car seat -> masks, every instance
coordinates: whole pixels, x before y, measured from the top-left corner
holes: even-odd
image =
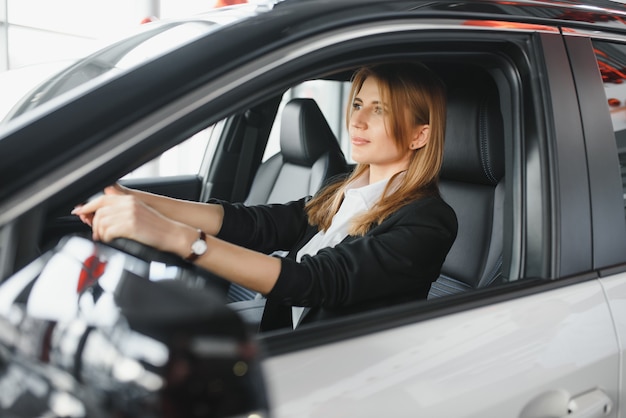
[[[447,122],[443,165],[440,174],[440,191],[442,196],[455,210],[458,220],[458,232],[457,237],[443,265],[440,277],[432,284],[429,299],[487,286],[498,280],[502,272],[504,179],[505,168],[504,157],[504,131],[498,91],[492,80],[485,77],[483,81],[476,79],[471,83],[452,82],[448,89]]]
[[[248,205],[276,203],[284,203],[316,193],[329,178],[347,171],[347,164],[343,153],[335,136],[315,101],[307,98],[298,98],[289,100],[282,112],[280,131],[280,151],[261,164],[258,169],[245,202]]]
[[[296,98],[289,101],[283,109],[280,128],[280,151],[261,164],[257,171],[245,204],[250,205],[277,203],[284,203],[316,193],[328,179],[348,171],[348,164],[335,136],[315,101],[307,98]],[[257,294],[238,285],[232,284],[229,289],[227,299],[231,302],[253,299]]]

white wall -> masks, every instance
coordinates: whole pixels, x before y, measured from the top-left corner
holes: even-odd
[[[4,71],[8,69],[8,35],[7,18],[7,0],[0,0],[0,71]]]
[[[2,46],[2,24],[0,30],[0,70],[18,68],[29,65],[81,57],[134,30],[143,19],[152,15],[158,18],[177,17],[199,13],[213,8],[216,0],[0,0],[0,22],[8,20],[9,24],[6,32],[8,39],[8,54]],[[3,18],[1,5],[6,2],[7,16]]]

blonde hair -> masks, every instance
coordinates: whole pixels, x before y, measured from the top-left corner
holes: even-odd
[[[411,141],[411,133],[417,125],[429,125],[429,141],[422,147],[413,151],[405,176],[397,176],[401,173],[396,173],[390,180],[380,199],[372,209],[354,219],[349,231],[351,235],[363,235],[374,226],[379,224],[390,215],[406,204],[427,195],[438,194],[437,181],[443,158],[446,109],[444,84],[433,72],[423,65],[415,63],[395,63],[362,67],[353,76],[352,85],[346,112],[346,123],[349,124],[352,108],[352,103],[367,78],[376,78],[382,99],[390,108],[388,123],[389,132],[399,149],[406,149]],[[329,185],[308,202],[305,208],[311,225],[317,225],[322,231],[328,229],[343,200],[345,186],[365,173],[369,169],[369,164],[359,164],[347,178]]]

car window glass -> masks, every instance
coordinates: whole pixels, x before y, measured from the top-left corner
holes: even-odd
[[[286,92],[280,105],[277,117],[273,125],[263,158],[263,162],[279,151],[280,147],[279,143],[281,118],[282,110],[289,100],[296,98],[310,98],[314,99],[320,108],[330,126],[341,145],[345,155],[349,156],[349,142],[345,125],[345,104],[346,98],[349,92],[350,84],[346,82],[327,80],[310,80],[295,86]]]
[[[131,50],[118,61],[116,65],[117,69],[127,69],[166,52],[206,33],[208,28],[211,26],[208,22],[189,22],[174,27],[148,39]]]
[[[179,24],[158,26],[122,40],[78,61],[44,81],[21,100],[11,112],[7,119],[12,119],[61,95],[75,88],[98,78],[101,82],[135,66],[155,58],[218,27],[212,22],[187,22]]]
[[[205,155],[211,144],[216,141],[214,133],[215,124],[197,133],[182,143],[168,150],[156,158],[133,171],[127,174],[123,179],[131,179],[153,177],[160,177],[198,174]]]
[[[617,147],[626,209],[626,82],[626,45],[610,42],[598,41],[594,41],[594,49],[604,84],[605,91],[610,112]]]

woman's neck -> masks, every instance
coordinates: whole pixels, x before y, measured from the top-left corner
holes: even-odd
[[[373,184],[379,181],[388,180],[396,174],[407,170],[408,167],[404,166],[394,166],[392,167],[388,166],[384,167],[374,166],[370,165],[368,173],[364,173],[369,177],[368,184]]]

